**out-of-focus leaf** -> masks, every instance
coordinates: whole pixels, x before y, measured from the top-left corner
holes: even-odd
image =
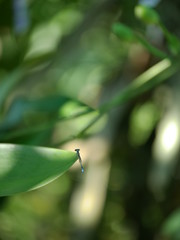
[[[162,229],[161,233],[162,231],[163,236],[165,236],[169,239],[178,240],[180,239],[180,209],[178,209],[174,211],[167,219],[163,225]]]
[[[121,23],[114,23],[112,27],[112,30],[117,36],[126,41],[131,41],[135,39],[135,37],[133,31],[128,27]]]
[[[77,160],[77,156],[75,152],[66,151],[57,149],[41,147],[33,147],[20,145],[8,144],[0,144],[0,196],[5,196],[27,191],[34,189],[46,184],[59,176],[69,169],[73,163]]]
[[[60,108],[67,102],[72,100],[68,98],[63,96],[49,96],[51,97],[47,97],[36,99],[31,99],[19,98],[15,100],[14,101],[10,107],[6,115],[0,124],[0,130],[1,132],[12,128],[23,122],[25,118],[28,118],[30,123],[30,120],[34,118],[34,120],[37,114],[39,116],[37,117],[45,118],[42,120],[46,121],[48,116],[52,115],[53,118],[52,114],[58,112],[59,108]]]
[[[159,24],[160,20],[160,18],[157,12],[153,9],[152,8],[141,5],[139,5],[135,7],[135,13],[136,17],[143,21],[144,22],[148,24]]]
[[[136,106],[134,110],[132,112],[130,119],[129,138],[131,143],[136,146],[143,145],[147,140],[152,132],[153,128],[154,128],[156,123],[159,118],[159,110],[157,106],[152,102],[146,102],[146,103],[140,106]]]
[[[4,102],[4,101],[9,93],[13,88],[22,78],[24,74],[24,71],[21,69],[16,69],[15,71],[7,75],[2,81],[0,85],[0,108],[1,108]]]
[[[25,137],[28,144],[33,145],[37,145],[37,143],[33,144],[34,140],[32,141],[31,137],[39,139],[39,134],[47,130],[48,131],[54,127],[57,122],[76,118],[91,112],[94,110],[82,102],[68,97],[62,96],[55,96],[46,97],[32,100],[23,98],[19,98],[14,101],[10,107],[6,115],[0,124],[0,137],[1,141],[5,141],[12,142],[15,138],[17,144],[17,137],[19,143],[24,145]],[[28,138],[30,137],[30,143]]]

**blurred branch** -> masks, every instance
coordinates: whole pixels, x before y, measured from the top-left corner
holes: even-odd
[[[180,41],[175,35],[170,33],[166,27],[165,27],[163,23],[160,23],[159,25],[164,34],[164,35],[166,38],[169,45],[169,48],[171,52],[174,56],[178,56],[178,55],[180,52]]]
[[[90,121],[87,125],[87,126],[84,127],[78,134],[71,136],[64,140],[56,143],[52,145],[54,146],[52,147],[57,147],[62,145],[68,142],[78,138],[82,138],[87,130],[95,124],[104,114],[98,113],[98,116],[97,116]]]
[[[129,101],[130,100],[149,90],[150,90],[157,85],[166,80],[173,75],[179,71],[180,64],[179,61],[174,62],[172,63],[169,59],[165,59],[155,65],[139,76],[128,86],[123,90],[120,93],[107,103],[99,107],[99,115],[95,118],[83,129],[76,135],[64,140],[59,143],[55,144],[57,147],[57,145],[61,145],[69,141],[82,137],[85,132],[94,124],[106,113],[118,106]]]
[[[177,60],[172,62],[167,59],[165,59],[153,66],[135,79],[131,84],[125,88],[111,100],[103,105],[99,107],[99,111],[102,113],[110,111],[113,108],[118,106],[147,91],[151,89],[167,79],[179,71],[180,67],[180,63],[177,58]]]
[[[42,131],[52,128],[53,128],[56,123],[60,121],[65,121],[69,120],[74,119],[87,114],[93,111],[92,109],[88,109],[88,110],[83,111],[79,113],[74,114],[70,116],[64,117],[60,117],[54,120],[43,123],[37,126],[29,127],[31,128],[25,129],[26,128],[19,130],[10,132],[9,134],[5,133],[5,135],[0,136],[2,141],[6,140],[10,140],[16,138],[25,136],[35,134]]]
[[[161,58],[159,59],[171,58],[166,53],[162,51],[155,47],[151,44],[142,36],[137,32],[134,32],[136,38],[144,48],[148,50],[148,52],[155,56]]]
[[[112,27],[112,31],[121,39],[122,39],[127,42],[138,41],[148,52],[157,57],[161,59],[168,58],[169,58],[168,54],[160,50],[147,41],[145,37],[143,36],[138,32],[125,25],[121,23],[117,22],[118,23],[114,23]]]

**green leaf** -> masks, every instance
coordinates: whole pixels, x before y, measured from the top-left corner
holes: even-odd
[[[168,217],[165,221],[162,226],[161,232],[163,233],[163,236],[165,236],[169,239],[173,239],[175,240],[180,238],[180,230],[179,232],[180,226],[180,210],[179,208],[177,209],[168,216]]]
[[[160,18],[157,12],[153,9],[149,7],[141,5],[139,5],[135,7],[135,13],[136,17],[143,21],[144,22],[148,24],[159,24],[160,20]]]
[[[62,174],[70,168],[73,163],[77,160],[77,156],[76,152],[66,151],[52,148],[38,147],[33,147],[21,145],[7,144],[0,144],[0,196],[6,196],[14,194],[31,190],[37,188],[46,184],[53,180]]]
[[[112,27],[112,30],[114,33],[115,34],[122,39],[126,41],[130,41],[134,40],[135,37],[133,32],[130,28],[125,25],[121,23],[114,23]]]

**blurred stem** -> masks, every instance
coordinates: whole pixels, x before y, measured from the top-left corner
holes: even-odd
[[[142,36],[139,33],[135,32],[134,33],[136,38],[141,44],[143,46],[148,50],[148,52],[155,56],[160,58],[161,59],[169,58],[169,56],[165,53],[152,45]]]
[[[80,138],[82,138],[87,130],[95,124],[104,114],[105,113],[98,113],[98,116],[97,116],[90,121],[78,134],[71,136],[64,140],[56,143],[52,145],[54,146],[52,147],[58,147],[70,141]]]
[[[114,97],[113,99],[101,106],[100,105],[99,111],[102,113],[110,111],[112,108],[116,107],[145,92],[153,88],[154,87],[167,79],[180,70],[180,62],[178,58],[176,61],[171,62],[170,60],[166,59],[165,59],[163,60],[152,67],[136,78],[133,82]]]
[[[84,111],[83,111],[72,115],[67,117],[61,117],[51,121],[44,123],[41,124],[37,126],[29,127],[28,129],[24,129],[16,131],[14,131],[8,134],[5,134],[5,136],[1,136],[1,140],[9,140],[15,138],[22,137],[28,135],[34,134],[39,132],[42,131],[46,130],[50,128],[53,128],[55,124],[59,121],[65,121],[69,120],[74,119],[87,114],[93,111],[93,109],[89,109]]]
[[[123,90],[120,93],[107,103],[99,107],[99,114],[84,128],[76,135],[68,138],[63,141],[60,142],[55,144],[55,146],[58,146],[68,142],[77,138],[81,138],[89,128],[95,124],[104,114],[108,112],[115,107],[116,107],[145,92],[151,89],[171,76],[176,73],[179,69],[180,65],[179,60],[172,63],[169,59],[165,59],[155,65],[139,76],[128,86]]]
[[[166,37],[167,41],[169,45],[170,50],[173,55],[178,56],[180,52],[180,41],[175,35],[170,33],[166,27],[165,27],[163,23],[160,23],[159,26],[163,32],[165,37]]]

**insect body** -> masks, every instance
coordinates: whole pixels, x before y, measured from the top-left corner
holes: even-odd
[[[84,173],[84,169],[82,164],[82,160],[80,154],[80,149],[76,149],[74,150],[78,153],[77,154],[81,167],[81,172]]]

